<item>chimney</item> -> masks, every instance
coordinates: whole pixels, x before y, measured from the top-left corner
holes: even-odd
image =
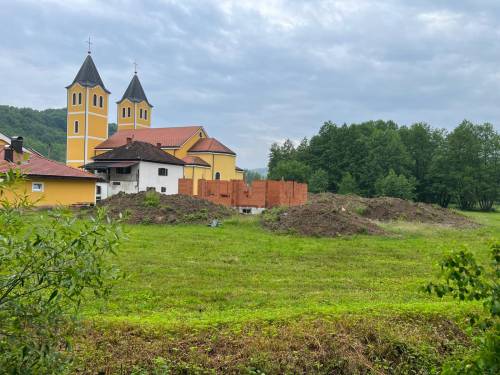
[[[5,146],[4,153],[4,157],[5,161],[10,162],[14,162],[14,150],[9,146]]]
[[[19,136],[15,136],[11,138],[11,149],[15,151],[16,153],[21,154],[23,153],[23,137]]]
[[[127,137],[126,139],[126,143],[129,144],[131,144],[133,139],[132,137]]]

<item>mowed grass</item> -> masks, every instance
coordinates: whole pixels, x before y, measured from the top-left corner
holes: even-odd
[[[439,271],[438,262],[446,253],[466,246],[485,262],[488,258],[491,241],[500,239],[500,213],[471,213],[470,216],[484,225],[475,229],[453,229],[430,225],[399,222],[382,225],[390,234],[386,236],[370,236],[364,235],[341,238],[310,238],[272,234],[261,228],[256,217],[227,220],[220,229],[196,225],[184,226],[131,225],[126,227],[128,238],[123,243],[116,257],[110,258],[127,276],[117,283],[108,301],[95,300],[85,306],[84,311],[88,319],[104,322],[118,321],[167,326],[197,326],[241,323],[263,320],[279,320],[297,317],[352,313],[359,314],[385,314],[392,311],[458,313],[475,307],[470,304],[441,300],[427,295],[421,289],[426,283],[434,279]]]

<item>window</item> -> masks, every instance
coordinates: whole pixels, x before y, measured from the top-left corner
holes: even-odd
[[[97,96],[95,93],[93,96],[93,106],[97,106]]]
[[[72,105],[76,105],[76,93],[73,93],[72,96]]]
[[[220,172],[216,172],[215,174],[215,178],[216,180],[220,180],[221,176]]]
[[[166,193],[166,187],[161,187],[161,193]]]
[[[116,168],[116,173],[119,174],[130,174],[131,172],[131,168],[130,166],[128,167],[120,167]]]
[[[168,169],[164,168],[158,168],[158,175],[161,176],[168,176]]]
[[[199,134],[200,139],[201,138],[203,138],[203,134],[201,131]]]
[[[120,186],[121,185],[120,181],[114,181],[113,180],[112,185],[116,186]]]
[[[99,99],[99,107],[102,108],[103,108],[103,96],[100,96]]]
[[[100,186],[96,186],[96,195],[101,195],[102,193],[102,187]]]
[[[144,119],[148,120],[147,119],[147,110],[144,110]]]
[[[126,112],[126,110],[123,106],[122,111],[122,118],[125,118]]]
[[[131,115],[131,108],[129,107],[128,106],[127,111],[128,117],[132,116]]]
[[[40,182],[33,182],[32,185],[32,192],[43,192],[44,190],[44,184]]]
[[[79,131],[79,121],[75,121],[74,124],[74,132],[76,135]]]
[[[140,116],[139,116],[142,120],[143,116],[143,110],[141,107],[140,112]]]
[[[81,105],[82,103],[82,94],[80,93],[78,93],[78,104]]]

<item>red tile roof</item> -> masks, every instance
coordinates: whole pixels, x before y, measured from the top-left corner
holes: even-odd
[[[191,137],[198,132],[204,129],[200,126],[188,126],[184,127],[156,128],[129,130],[121,130],[117,132],[105,141],[98,145],[95,149],[111,149],[125,145],[127,142],[127,138],[131,138],[135,141],[140,141],[149,143],[157,146],[158,142],[163,147],[169,147],[176,148],[180,147]]]
[[[93,174],[83,171],[79,169],[67,166],[65,164],[48,159],[36,153],[30,153],[27,161],[20,164],[4,161],[4,150],[0,150],[0,173],[5,172],[11,169],[20,169],[26,176],[31,176],[70,178],[98,179],[99,177]]]
[[[210,167],[210,164],[205,161],[199,157],[195,156],[187,156],[182,159],[185,163],[187,165],[196,165],[201,166]]]
[[[233,151],[214,138],[202,138],[195,143],[189,150],[188,152],[202,152],[219,153],[223,153],[227,154],[236,155]]]

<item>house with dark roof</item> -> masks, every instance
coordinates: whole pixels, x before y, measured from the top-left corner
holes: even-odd
[[[178,194],[178,180],[183,178],[185,162],[163,151],[150,143],[138,141],[130,141],[130,142],[94,157],[92,162],[81,167],[96,174],[100,179],[97,185],[97,201],[121,192],[128,193],[135,193],[143,191],[153,190],[163,194]]]
[[[23,147],[23,137],[14,137],[10,138],[0,133],[0,146],[0,175],[14,169],[21,172],[24,178],[11,194],[17,194],[26,195],[34,205],[41,206],[68,205],[94,205],[96,200],[96,184],[99,177],[94,174],[86,172],[46,158],[35,151]]]
[[[117,117],[118,131],[108,138],[108,100],[110,92],[106,88],[89,53],[72,83],[68,86],[67,165],[79,167],[93,165],[101,155],[137,141],[150,144],[156,149],[184,162],[183,178],[193,179],[194,194],[197,194],[198,180],[242,180],[244,176],[243,170],[236,166],[236,153],[219,140],[209,136],[205,128],[200,125],[195,125],[168,127],[152,127],[152,114],[153,106],[148,99],[136,71],[121,98],[117,103]]]

